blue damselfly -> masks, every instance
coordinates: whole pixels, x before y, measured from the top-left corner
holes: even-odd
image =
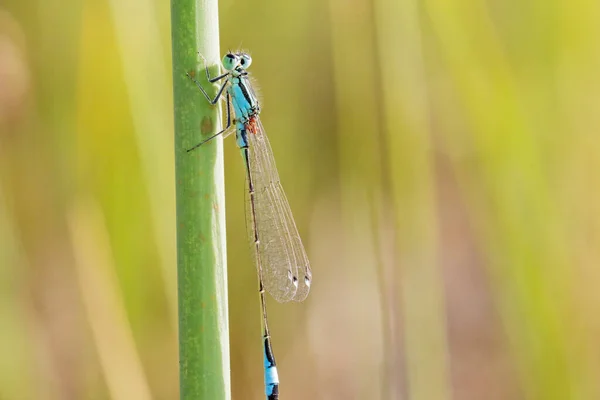
[[[206,66],[206,75],[209,82],[213,83],[224,80],[214,99],[210,97],[203,87],[195,79],[191,78],[211,104],[216,104],[225,95],[227,121],[226,128],[187,150],[192,151],[220,135],[226,135],[235,130],[237,144],[241,151],[246,171],[246,180],[248,185],[246,215],[249,237],[253,248],[258,277],[262,320],[266,395],[268,400],[278,400],[279,382],[275,360],[271,347],[271,342],[267,316],[265,290],[271,294],[273,298],[280,302],[305,300],[309,292],[312,278],[309,262],[296,226],[286,197],[281,185],[270,145],[259,117],[260,106],[250,81],[247,70],[253,60],[248,54],[241,52],[229,52],[222,58],[222,65],[225,72],[215,77],[211,77]],[[234,114],[232,121],[231,106]]]

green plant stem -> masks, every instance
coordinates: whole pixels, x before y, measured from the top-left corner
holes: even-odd
[[[214,89],[206,80],[203,68],[198,72],[199,52],[205,57],[210,65],[215,65],[219,57],[217,0],[171,0],[175,136],[177,231],[180,383],[180,400],[230,399],[230,380],[225,231],[225,217],[222,139],[218,138],[189,153],[185,151],[221,127],[219,108],[210,105],[185,73],[195,74],[197,80],[214,94]]]

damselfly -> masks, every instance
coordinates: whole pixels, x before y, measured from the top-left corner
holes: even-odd
[[[212,83],[224,80],[215,98],[211,98],[202,86],[195,79],[191,78],[211,104],[216,104],[225,92],[227,123],[224,129],[188,150],[191,151],[220,135],[225,136],[235,128],[237,144],[241,151],[246,171],[246,179],[248,185],[246,215],[249,237],[253,247],[258,277],[262,320],[266,395],[268,400],[278,400],[279,384],[275,360],[272,350],[267,317],[265,289],[279,302],[303,301],[309,293],[312,276],[307,256],[303,246],[287,200],[281,185],[270,145],[259,118],[260,106],[249,79],[247,70],[253,60],[244,52],[233,53],[229,52],[221,59],[225,73],[211,78],[207,66],[206,73],[208,81]],[[232,127],[231,106],[235,112]]]

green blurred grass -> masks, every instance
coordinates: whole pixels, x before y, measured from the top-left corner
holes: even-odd
[[[600,49],[597,44],[600,6],[589,2],[383,1],[237,2],[221,1],[221,45],[250,49],[263,103],[262,117],[276,155],[280,174],[314,267],[315,285],[306,304],[269,307],[285,399],[327,398],[494,399],[592,399],[600,397],[597,294],[600,214],[596,180],[600,142],[597,137]],[[155,399],[176,399],[178,389],[175,302],[174,193],[168,4],[147,2],[70,1],[66,3],[7,0],[0,8],[0,276],[4,288],[0,318],[3,361],[0,365],[0,397],[10,399],[116,399],[89,322],[99,318],[84,307],[77,254],[80,249],[69,232],[68,219],[82,199],[92,198],[99,208],[108,242],[108,261],[99,264],[117,276],[114,288],[126,317],[117,331],[131,332],[142,377]],[[260,323],[255,296],[255,274],[244,235],[243,170],[234,141],[225,142],[232,380],[234,398],[261,398],[263,380],[256,338]],[[128,5],[142,8],[127,18]]]

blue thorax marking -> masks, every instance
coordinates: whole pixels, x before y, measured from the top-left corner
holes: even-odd
[[[228,91],[231,97],[231,101],[233,106],[236,121],[244,123],[252,116],[259,114],[259,108],[258,101],[252,91],[249,80],[246,76],[229,77],[229,86]]]
[[[248,147],[247,132],[244,126],[252,116],[258,115],[260,108],[256,97],[250,85],[248,77],[244,75],[228,77],[229,83],[228,92],[231,98],[231,103],[234,113],[234,118],[236,125],[236,142],[239,148],[243,148]]]

